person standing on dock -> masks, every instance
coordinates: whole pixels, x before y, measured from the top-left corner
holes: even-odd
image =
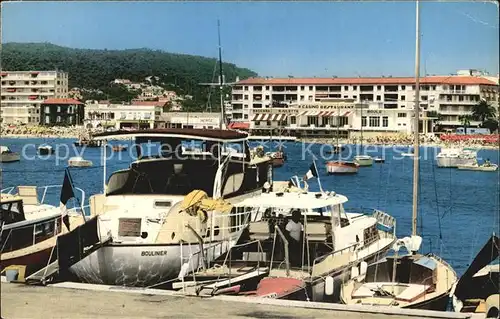
[[[301,266],[302,252],[302,233],[304,229],[300,219],[301,214],[300,210],[293,210],[291,219],[288,222],[285,227],[288,242],[289,240],[289,254],[290,262],[292,266]]]

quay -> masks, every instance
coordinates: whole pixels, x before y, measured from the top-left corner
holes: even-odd
[[[206,298],[187,296],[175,292],[155,289],[128,288],[65,282],[45,286],[31,286],[22,284],[8,283],[4,281],[1,285],[1,317],[6,318],[113,318],[197,318],[201,317],[214,318],[323,318],[352,319],[356,318],[377,319],[390,317],[391,319],[414,318],[484,318],[485,315],[402,309],[393,309],[385,307],[358,307],[333,304],[326,304],[311,302],[295,302],[272,299],[226,296],[218,296]]]

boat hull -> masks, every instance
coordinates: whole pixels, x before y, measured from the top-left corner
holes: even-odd
[[[358,172],[358,169],[359,165],[352,163],[353,164],[334,162],[329,162],[327,165],[327,173],[330,174],[354,174]]]
[[[440,167],[449,167],[468,166],[473,165],[477,162],[475,158],[469,158],[449,157],[437,157],[437,166]]]
[[[4,163],[15,162],[20,161],[20,154],[16,153],[4,153],[0,155],[0,162]]]
[[[482,171],[488,172],[492,172],[497,170],[499,166],[495,165],[487,166],[467,165],[459,165],[456,167],[460,170]]]
[[[26,266],[25,275],[26,277],[33,273],[47,266],[53,247],[50,247],[45,249],[41,250],[28,254],[13,258],[7,259],[2,259],[0,262],[0,271],[9,266],[13,265],[17,265]]]
[[[146,287],[157,284],[176,278],[179,274],[182,264],[188,261],[190,256],[199,252],[201,247],[197,244],[186,244],[182,246],[177,244],[171,245],[127,245],[112,244],[102,247],[70,267],[69,272],[81,281],[94,284],[118,285],[123,286]],[[215,243],[205,244],[207,258],[213,260],[227,251],[234,242],[225,244]],[[189,272],[196,271],[201,264],[197,258],[193,258],[190,263]]]
[[[372,166],[373,164],[373,159],[371,158],[357,158],[355,157],[354,161],[360,166]]]
[[[68,166],[73,167],[88,167],[92,166],[92,162],[88,161],[69,161],[68,164]]]

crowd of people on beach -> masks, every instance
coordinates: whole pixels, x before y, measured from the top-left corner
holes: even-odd
[[[30,137],[47,138],[81,138],[82,134],[87,135],[91,132],[81,127],[36,126],[20,125],[12,125],[0,124],[0,136],[5,137],[17,137],[26,138]],[[440,135],[429,134],[420,136],[420,143],[423,145],[433,146],[454,145],[465,147],[474,147],[478,148],[487,147],[498,147],[498,135],[482,136],[470,136],[459,138],[455,135]],[[397,134],[399,135],[387,136],[366,137],[361,140],[361,137],[354,137],[347,139],[341,139],[340,143],[349,144],[361,144],[372,145],[409,146],[413,145],[414,139],[413,134]],[[303,142],[309,142],[327,144],[335,143],[335,139],[329,138],[309,138]]]

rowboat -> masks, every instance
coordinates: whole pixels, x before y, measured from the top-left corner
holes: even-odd
[[[331,161],[326,163],[326,166],[328,174],[353,174],[357,173],[360,165],[354,162],[338,161]]]
[[[490,172],[495,171],[498,169],[498,165],[496,164],[489,163],[489,164],[484,163],[480,165],[477,163],[473,164],[467,164],[459,165],[456,167],[460,170],[464,170],[481,171]]]

